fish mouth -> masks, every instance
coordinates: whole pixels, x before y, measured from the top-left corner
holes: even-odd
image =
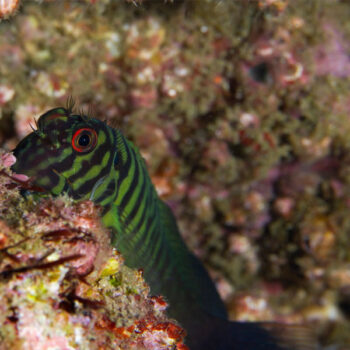
[[[7,176],[8,177],[17,184],[21,189],[26,190],[32,192],[40,192],[38,193],[48,192],[44,188],[36,184],[35,183],[35,177],[30,177],[25,174],[17,173],[11,167],[12,173],[13,174],[9,174],[5,172],[1,173]]]

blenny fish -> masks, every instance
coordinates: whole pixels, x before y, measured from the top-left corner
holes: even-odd
[[[14,154],[17,160],[11,169],[15,172],[29,176],[35,185],[54,195],[66,193],[77,201],[90,200],[102,207],[101,219],[104,225],[110,229],[111,242],[124,256],[126,265],[133,268],[141,268],[153,295],[163,295],[169,304],[168,315],[177,320],[187,332],[186,343],[191,350],[271,350],[294,349],[314,349],[312,342],[303,328],[271,323],[232,322],[227,320],[227,313],[214,285],[203,265],[188,249],[181,237],[173,214],[168,206],[159,198],[149,175],[144,161],[135,145],[124,137],[122,132],[111,127],[101,120],[79,114],[74,114],[72,107],[50,109],[38,119],[37,128],[20,142],[14,150]]]

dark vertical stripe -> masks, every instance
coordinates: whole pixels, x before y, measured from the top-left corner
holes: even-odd
[[[113,202],[115,198],[116,190],[116,182],[115,178],[110,178],[107,186],[105,191],[98,197],[94,199],[95,204],[96,203],[100,203],[106,199],[110,198],[110,201],[108,202]]]
[[[142,182],[139,186],[139,190],[138,197],[135,202],[133,206],[133,208],[128,215],[126,219],[125,224],[127,226],[129,226],[129,224],[134,224],[132,221],[137,214],[141,205],[145,198],[146,180],[146,178],[144,172],[142,171],[139,175]],[[133,190],[137,192],[137,189]]]
[[[138,184],[139,179],[140,175],[139,168],[135,155],[134,151],[131,152],[133,152],[134,162],[134,172],[132,182],[131,182],[127,191],[124,195],[124,196],[120,204],[120,207],[123,212],[125,208],[129,202],[135,189]]]
[[[132,160],[131,155],[129,150],[129,146],[126,143],[125,139],[123,138],[122,137],[123,146],[124,144],[124,149],[126,153],[126,162],[121,165],[120,164],[120,168],[119,172],[120,172],[118,180],[118,186],[119,188],[121,184],[127,176],[128,176],[131,165]],[[122,155],[120,161],[123,162]]]

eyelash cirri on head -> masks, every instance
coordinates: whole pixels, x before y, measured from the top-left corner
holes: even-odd
[[[117,155],[116,137],[116,131],[101,121],[84,115],[74,114],[68,109],[60,107],[50,110],[41,116],[36,124],[37,128],[17,145],[14,154],[17,160],[13,167],[14,172],[22,172],[31,178],[37,186],[56,195],[66,192],[75,199],[90,199],[91,190],[98,181],[109,173],[109,169],[115,165]]]

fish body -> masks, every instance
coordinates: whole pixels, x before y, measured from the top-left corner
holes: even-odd
[[[212,281],[201,263],[188,249],[181,237],[174,216],[169,208],[158,196],[149,176],[145,163],[138,150],[120,131],[110,127],[100,120],[76,114],[65,108],[56,108],[47,112],[40,117],[37,124],[38,128],[19,143],[14,151],[17,160],[13,167],[14,172],[25,174],[33,179],[34,184],[54,195],[66,193],[76,200],[91,200],[102,207],[102,221],[111,233],[111,242],[124,256],[126,265],[133,268],[143,268],[144,276],[154,295],[163,295],[169,303],[168,315],[178,320],[188,333],[186,342],[192,350],[210,349],[255,350],[282,350],[282,346],[276,344],[274,337],[257,323],[228,322],[224,305],[220,298]]]

